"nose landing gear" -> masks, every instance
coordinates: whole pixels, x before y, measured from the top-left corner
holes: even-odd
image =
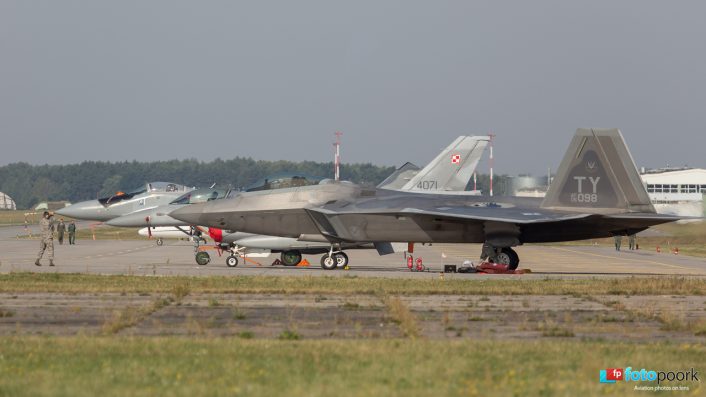
[[[349,260],[348,256],[342,251],[338,252],[324,254],[321,259],[321,267],[325,270],[334,270],[337,268],[345,268],[348,266]]]

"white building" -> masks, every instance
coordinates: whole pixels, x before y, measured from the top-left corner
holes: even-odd
[[[16,204],[14,200],[8,195],[2,192],[0,192],[0,210],[16,210]]]
[[[658,213],[688,216],[704,216],[703,198],[706,193],[706,169],[686,168],[682,169],[662,169],[643,171],[641,177],[646,186],[649,195]]]

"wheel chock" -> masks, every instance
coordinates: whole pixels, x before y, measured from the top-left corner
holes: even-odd
[[[271,266],[278,266],[282,265],[282,263],[280,259],[274,259],[276,260],[272,262]]]
[[[248,262],[258,266],[262,266],[262,264],[261,263],[248,258],[247,256],[242,256],[244,263],[248,263]]]
[[[310,266],[310,262],[306,259],[303,259],[295,266],[300,267],[306,267]]]
[[[499,264],[495,263],[488,262],[484,262],[475,268],[478,273],[491,274],[522,274],[531,273],[531,269],[518,269],[514,270],[508,269],[508,265]]]

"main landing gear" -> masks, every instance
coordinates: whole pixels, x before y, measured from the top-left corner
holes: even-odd
[[[200,266],[204,266],[209,264],[211,260],[210,254],[206,250],[217,250],[219,257],[223,251],[230,253],[225,262],[227,267],[233,268],[238,266],[239,262],[240,251],[239,247],[235,247],[224,245],[208,246],[200,246],[196,245],[195,261]]]
[[[494,247],[484,243],[481,258],[482,260],[507,266],[507,270],[517,270],[520,261],[518,253],[510,247]]]
[[[302,253],[297,250],[288,250],[290,251],[285,251],[281,253],[281,263],[285,266],[297,266],[301,262],[302,258]]]

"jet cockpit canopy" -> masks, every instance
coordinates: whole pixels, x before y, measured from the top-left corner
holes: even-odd
[[[323,178],[300,174],[293,174],[278,174],[264,178],[252,184],[245,189],[246,192],[262,191],[304,186],[317,185]]]
[[[188,192],[171,202],[170,204],[192,204],[205,202],[214,200],[221,199],[227,196],[231,189],[222,188],[224,189],[216,188],[201,188],[203,189],[198,189]]]
[[[176,192],[185,192],[192,189],[186,187],[182,185],[177,184],[168,182],[152,182],[147,184],[147,190],[151,192],[165,192],[169,193]]]
[[[164,182],[152,182],[145,185],[126,192],[120,191],[111,196],[98,199],[98,200],[104,207],[122,201],[127,200],[144,193],[157,193],[161,192],[170,193],[185,192],[191,189],[179,184]]]

